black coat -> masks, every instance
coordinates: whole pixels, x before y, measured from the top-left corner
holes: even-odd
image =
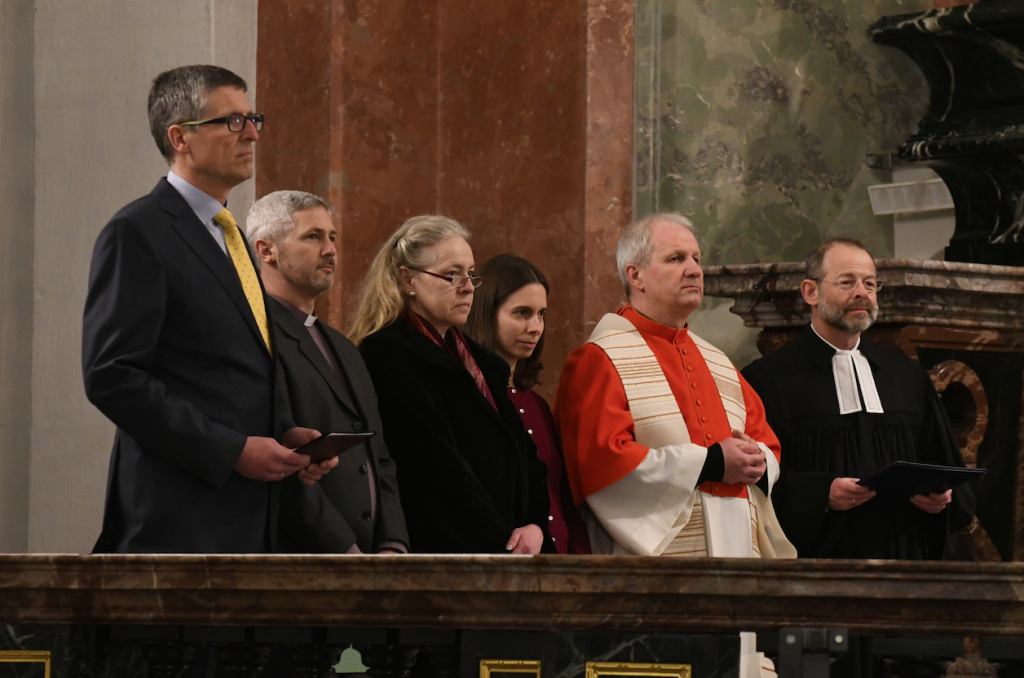
[[[376,388],[388,447],[398,467],[398,478],[413,551],[421,553],[503,553],[513,528],[535,523],[545,531],[544,550],[555,552],[546,531],[548,516],[547,468],[539,458],[506,391],[510,370],[505,360],[467,338],[470,349],[486,380],[498,410],[491,406],[462,364],[402,319],[364,339],[360,349]]]
[[[955,466],[965,466],[940,402],[928,374],[910,358],[862,339],[859,349],[869,363],[884,412],[880,414],[862,412],[840,415],[831,361],[836,351],[807,327],[793,342],[753,362],[742,373],[763,400],[767,421],[780,440],[782,452],[781,475],[773,493],[773,503],[780,523],[801,557],[838,558],[935,559],[942,557],[948,535],[970,523],[974,505],[973,494],[965,484],[954,490],[952,504],[935,516],[914,507],[906,497],[879,495],[860,506],[843,511],[828,510],[830,485],[836,477],[865,478],[898,460]]]
[[[316,429],[325,434],[335,432],[377,432],[376,437],[340,455],[338,465],[313,486],[302,484],[295,475],[285,479],[282,490],[280,533],[282,551],[314,553],[344,553],[355,543],[363,553],[376,552],[380,541],[397,541],[407,546],[409,541],[395,476],[395,465],[388,453],[372,381],[355,346],[340,333],[318,321],[316,325],[348,383],[348,389],[341,384],[307,329],[288,308],[272,297],[269,302],[273,320],[278,330],[276,352],[279,362],[280,389],[285,394],[283,414],[297,425]],[[371,521],[371,499],[368,478],[369,463],[373,469],[377,499],[376,526]]]
[[[247,479],[233,470],[248,436],[278,436],[279,430],[273,360],[260,333],[233,264],[182,197],[164,178],[149,195],[122,208],[98,235],[93,254],[83,324],[82,358],[86,393],[91,402],[117,426],[109,471],[103,527],[94,552],[151,553],[257,553],[272,550],[276,529],[278,484]]]

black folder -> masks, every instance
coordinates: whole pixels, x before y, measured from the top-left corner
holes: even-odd
[[[296,453],[309,455],[312,463],[317,463],[337,456],[374,436],[376,432],[364,432],[362,433],[331,433],[320,437],[295,450]]]
[[[867,478],[859,480],[858,484],[885,495],[910,497],[921,494],[943,493],[964,483],[981,477],[986,473],[986,469],[967,468],[925,464],[903,461],[897,461]]]

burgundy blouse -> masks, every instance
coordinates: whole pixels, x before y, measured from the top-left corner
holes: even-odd
[[[585,525],[573,502],[551,410],[544,398],[530,390],[524,390],[508,387],[509,396],[519,413],[524,425],[536,446],[539,457],[549,468],[549,487],[550,505],[548,529],[559,554],[591,554],[591,547]]]

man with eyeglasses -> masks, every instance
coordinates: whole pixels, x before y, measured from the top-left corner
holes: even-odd
[[[812,312],[812,322],[793,342],[754,362],[741,372],[761,397],[769,423],[781,442],[783,452],[781,477],[774,498],[779,521],[801,557],[824,558],[940,559],[953,533],[971,522],[974,498],[966,486],[942,493],[902,498],[879,495],[856,483],[898,460],[956,466],[965,465],[930,377],[917,363],[903,355],[864,340],[861,335],[878,317],[877,293],[880,287],[873,258],[857,240],[838,238],[825,243],[809,253],[801,293]]]
[[[238,75],[216,66],[187,66],[160,73],[153,82],[147,101],[151,134],[171,169],[150,194],[121,209],[99,234],[94,248],[83,325],[83,372],[87,396],[117,427],[110,464],[103,527],[94,551],[129,553],[261,553],[275,549],[280,479],[297,472],[305,482],[314,482],[325,471],[292,449],[319,435],[316,431],[294,427],[280,421],[275,381],[274,343],[266,299],[249,250],[227,206],[229,190],[253,176],[253,148],[264,118],[252,112],[245,96],[246,84]]]

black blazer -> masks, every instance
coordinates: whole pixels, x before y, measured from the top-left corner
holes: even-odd
[[[282,551],[313,553],[345,553],[354,543],[365,553],[375,552],[381,541],[397,541],[407,546],[409,541],[399,495],[394,463],[389,456],[372,381],[355,346],[342,334],[318,321],[317,326],[349,385],[347,390],[339,384],[335,374],[305,327],[283,304],[271,297],[269,302],[277,333],[276,353],[279,361],[279,388],[283,395],[285,416],[300,426],[317,429],[323,433],[373,431],[378,434],[369,441],[342,454],[338,465],[313,486],[304,485],[294,476],[287,478],[282,487],[280,542]],[[368,478],[368,460],[373,466],[377,499],[376,526],[371,521],[371,499]]]
[[[273,360],[259,331],[233,265],[183,198],[164,178],[150,194],[121,209],[98,235],[93,254],[83,321],[82,357],[85,388],[89,400],[117,426],[110,465],[102,532],[93,551],[131,553],[257,553],[271,550],[275,539],[278,484],[250,480],[233,471],[248,436],[279,436]]]
[[[364,339],[360,349],[376,388],[388,446],[397,468],[412,550],[421,553],[506,553],[505,545],[514,528],[534,523],[545,532],[544,551],[555,552],[547,531],[549,501],[546,466],[539,458],[505,389],[510,374],[506,361],[468,338],[469,347],[486,380],[498,409],[490,406],[463,365],[402,319]]]

